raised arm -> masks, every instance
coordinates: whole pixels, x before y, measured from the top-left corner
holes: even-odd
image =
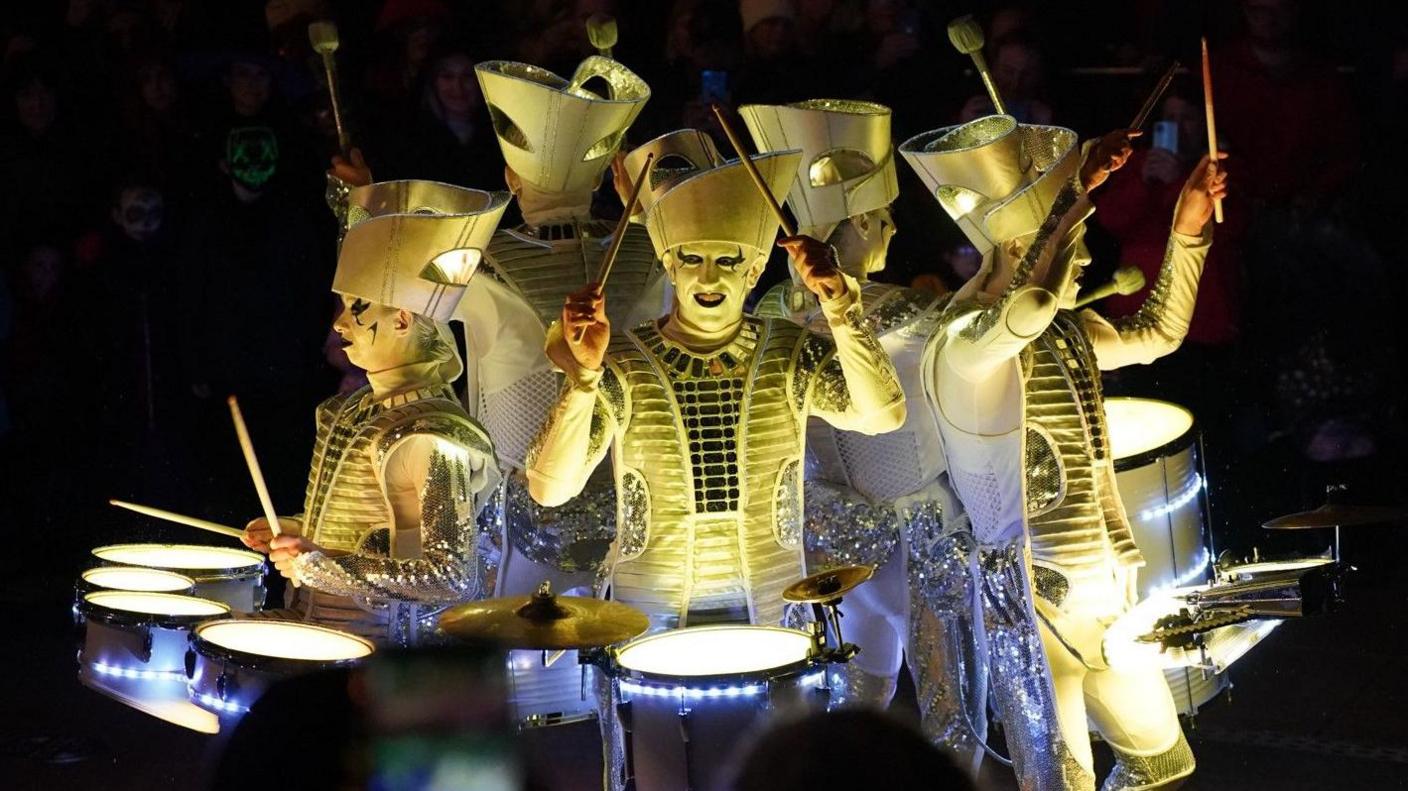
[[[1147,364],[1176,350],[1186,336],[1196,302],[1198,284],[1212,240],[1211,218],[1214,200],[1224,198],[1227,192],[1226,171],[1220,168],[1211,168],[1205,155],[1186,182],[1175,210],[1172,230],[1160,271],[1143,305],[1133,315],[1109,321],[1092,311],[1084,311],[1082,315],[1101,369],[1109,370],[1136,363]]]
[[[549,329],[546,347],[547,357],[567,374],[564,388],[528,454],[526,473],[529,493],[537,503],[548,506],[561,505],[581,492],[591,473],[604,457],[616,427],[616,420],[601,397],[599,386],[604,375],[604,359],[610,333],[604,297],[594,283],[567,297],[561,319]]]
[[[817,295],[834,343],[834,356],[824,361],[814,375],[819,378],[812,384],[811,412],[840,429],[866,434],[878,434],[898,429],[905,422],[906,408],[903,391],[891,361],[863,319],[860,288],[856,280],[841,272],[835,264],[834,252],[830,246],[805,235],[782,240],[780,244],[788,249],[807,288]],[[806,341],[810,353],[820,356],[831,352],[821,338],[811,338]],[[807,375],[802,370],[793,375]]]
[[[972,382],[984,381],[1017,356],[1024,347],[1045,330],[1057,313],[1062,290],[1083,256],[1083,220],[1090,212],[1090,202],[1083,189],[1073,180],[1058,195],[1050,211],[1014,269],[1008,284],[994,302],[958,317],[948,325],[947,335],[939,351],[939,366]]]
[[[380,466],[382,487],[392,508],[389,554],[357,552],[333,556],[317,550],[300,554],[293,562],[295,580],[333,594],[436,604],[474,599],[483,593],[476,556],[478,533],[475,519],[480,492],[492,488],[499,477],[491,446],[483,434],[463,424],[448,426],[446,431],[412,434],[396,441],[386,452]]]

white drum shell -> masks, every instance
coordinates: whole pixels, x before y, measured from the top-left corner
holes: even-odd
[[[579,664],[577,651],[567,651],[550,666],[543,667],[543,652],[535,650],[513,650],[508,652],[507,667],[511,718],[522,728],[539,727],[571,723],[596,718],[596,706],[592,665]]]
[[[1111,398],[1106,400],[1107,417],[1115,461],[1117,485],[1136,544],[1147,562],[1139,571],[1139,593],[1142,600],[1154,591],[1206,582],[1211,561],[1205,534],[1206,525],[1202,501],[1203,482],[1198,465],[1197,435],[1192,414],[1180,406],[1159,400],[1136,398]],[[1223,674],[1205,674],[1197,668],[1171,668],[1164,671],[1179,712],[1191,715],[1229,685]]]
[[[619,668],[617,682],[626,712],[620,713],[630,745],[631,763],[638,791],[671,791],[684,788],[723,789],[742,745],[748,744],[756,732],[777,719],[827,709],[829,695],[824,686],[824,665],[804,654],[788,665],[713,676],[676,675]],[[774,629],[770,627],[700,627],[681,631],[694,632],[709,629]],[[622,649],[628,658],[632,645],[673,633],[639,639]]]
[[[104,563],[110,565],[129,565],[171,571],[194,579],[194,595],[228,604],[233,611],[242,613],[255,612],[264,606],[266,592],[264,581],[264,565],[262,556],[249,551],[197,545],[161,544],[123,544],[95,548],[92,553]],[[181,553],[191,550],[210,552],[213,558],[209,567],[194,567],[184,562],[168,562],[161,559],[162,552]],[[130,553],[134,557],[141,557],[140,563],[126,556]]]
[[[80,604],[78,617],[82,633],[81,647],[78,656],[80,675],[110,686],[134,687],[155,684],[178,684],[184,686],[186,650],[191,629],[204,619],[229,618],[228,608],[211,606],[210,615],[173,618],[163,615],[110,610],[104,607]],[[193,597],[155,594],[158,601],[166,597],[190,601]],[[213,605],[209,602],[200,601],[201,605]]]
[[[299,659],[259,655],[241,651],[232,651],[204,638],[199,627],[190,635],[189,656],[184,659],[189,677],[189,698],[192,703],[221,717],[239,717],[272,685],[281,680],[316,671],[357,664],[374,650],[370,642],[357,636],[327,628],[292,624],[306,628],[336,633],[366,648],[362,656],[340,659]],[[240,624],[257,627],[261,622],[245,620]]]

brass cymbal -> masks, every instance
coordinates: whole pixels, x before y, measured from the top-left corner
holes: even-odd
[[[816,573],[790,585],[783,592],[784,600],[795,603],[826,603],[838,598],[874,576],[874,567],[866,565],[852,565],[839,567]]]
[[[453,607],[439,617],[439,626],[443,631],[461,640],[487,642],[508,648],[539,650],[564,650],[601,647],[628,640],[646,631],[650,623],[645,614],[625,604],[586,597],[555,596],[545,582],[536,594],[477,601]]]
[[[1313,510],[1289,514],[1265,522],[1262,528],[1270,530],[1292,530],[1328,528],[1365,525],[1396,522],[1408,519],[1408,508],[1402,507],[1370,506],[1362,506],[1332,503],[1328,503]]]

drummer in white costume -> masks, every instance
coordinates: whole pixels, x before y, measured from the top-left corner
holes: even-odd
[[[475,517],[484,492],[493,490],[499,475],[488,433],[464,412],[451,387],[463,367],[448,325],[509,197],[432,182],[401,181],[352,188],[349,193],[348,226],[332,287],[345,305],[334,324],[353,363],[367,370],[369,386],[326,400],[317,410],[317,435],[303,514],[279,519],[281,535],[274,538],[266,519],[254,519],[245,530],[244,543],[269,554],[279,570],[289,581],[288,609],[262,612],[259,616],[295,618],[354,632],[384,645],[420,643],[434,628],[433,618],[445,605],[485,595],[477,554],[478,532]]]
[[[745,316],[742,302],[763,271],[779,224],[740,162],[720,162],[698,132],[687,130],[648,143],[662,169],[647,175],[653,190],[643,195],[648,233],[669,272],[675,295],[669,315],[612,333],[603,298],[594,283],[570,296],[548,338],[547,354],[569,379],[529,458],[529,490],[538,501],[551,505],[573,498],[610,449],[619,499],[618,528],[607,575],[611,597],[645,611],[656,630],[720,622],[778,624],[784,616],[782,589],[803,574],[801,534],[806,417],[813,414],[841,427],[871,433],[892,430],[904,422],[904,396],[888,359],[863,322],[858,284],[837,270],[829,247],[805,236],[782,241],[795,257],[804,283],[821,299],[832,337],[810,333],[790,322]],[[797,152],[757,156],[756,165],[775,198],[782,199],[796,174]],[[621,778],[620,735],[607,731],[608,777]]]
[[[591,585],[615,529],[614,486],[605,471],[584,486],[580,497],[554,508],[541,507],[528,496],[522,472],[529,445],[559,393],[561,377],[541,354],[548,325],[558,317],[565,296],[595,276],[616,224],[593,215],[592,198],[629,127],[650,96],[648,85],[621,63],[597,55],[584,60],[569,80],[523,62],[494,61],[478,64],[475,69],[506,165],[505,176],[523,214],[522,226],[497,231],[459,309],[468,331],[469,407],[492,434],[506,478],[484,518],[486,528],[494,531],[500,562],[496,587],[498,595],[529,594],[547,579],[558,592]],[[665,277],[642,227],[631,225],[622,243],[608,288],[611,321],[624,328],[657,315],[665,308]]]
[[[862,651],[833,675],[832,701],[886,708],[895,691],[901,660],[907,656],[919,695],[924,730],[931,739],[971,758],[977,748],[973,730],[984,730],[986,703],[980,663],[973,661],[968,557],[972,543],[958,501],[948,485],[938,427],[924,377],[943,301],[927,293],[869,280],[871,273],[883,270],[895,226],[889,207],[898,195],[889,108],[871,102],[825,99],[780,106],[750,104],[739,109],[760,152],[799,146],[803,155],[788,200],[801,232],[834,246],[841,269],[861,284],[866,321],[895,365],[906,394],[908,418],[899,430],[876,436],[840,431],[818,419],[808,423],[805,541],[812,561],[827,565],[863,564],[877,567],[876,577],[844,598],[846,634]],[[828,328],[818,300],[794,278],[771,289],[759,303],[758,314],[789,319],[824,335]]]
[[[1083,222],[1092,209],[1086,194],[1126,155],[1100,145],[1095,156],[1082,156],[1073,131],[1052,127],[1020,126],[1009,116],[990,116],[959,126],[920,134],[899,149],[985,259],[982,269],[950,302],[933,376],[948,466],[979,543],[984,615],[993,689],[1019,780],[1024,789],[1093,789],[1095,782],[1087,722],[1093,722],[1118,759],[1104,789],[1171,788],[1195,768],[1162,673],[1156,668],[1110,669],[1101,650],[1105,628],[1132,602],[1137,570],[1142,565],[1115,484],[1101,393],[1100,370],[1153,360],[1176,349],[1187,330],[1202,265],[1210,245],[1213,198],[1225,193],[1224,176],[1213,175],[1206,161],[1194,170],[1177,207],[1165,262],[1143,309],[1113,325],[1091,311],[1073,311],[1081,268],[1088,262]]]

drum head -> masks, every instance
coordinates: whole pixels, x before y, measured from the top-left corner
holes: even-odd
[[[168,593],[174,593],[188,591],[194,586],[194,580],[187,576],[173,572],[157,569],[120,566],[106,566],[89,569],[81,575],[82,581],[93,588],[111,590]]]
[[[161,593],[114,590],[89,593],[83,597],[84,603],[90,607],[139,616],[146,615],[163,617],[202,619],[228,616],[231,610],[226,604],[196,597]]]
[[[654,676],[691,677],[734,675],[775,670],[805,662],[811,654],[812,637],[804,632],[776,627],[738,625],[687,628],[644,637],[627,644],[618,652],[617,663],[627,670]]]
[[[232,620],[200,625],[195,629],[196,639],[230,653],[289,660],[300,660],[312,662],[337,662],[359,659],[370,655],[374,649],[372,643],[358,636],[327,628],[302,623],[256,620]]]
[[[1136,458],[1165,456],[1164,449],[1174,447],[1182,449],[1194,426],[1194,416],[1186,408],[1169,402],[1151,399],[1118,397],[1105,399],[1105,406],[1109,430],[1111,455],[1122,470],[1128,465],[1119,463]]]
[[[198,571],[219,571],[261,568],[264,560],[262,555],[249,551],[213,546],[174,544],[120,544],[95,548],[91,554],[108,563],[131,566]]]

